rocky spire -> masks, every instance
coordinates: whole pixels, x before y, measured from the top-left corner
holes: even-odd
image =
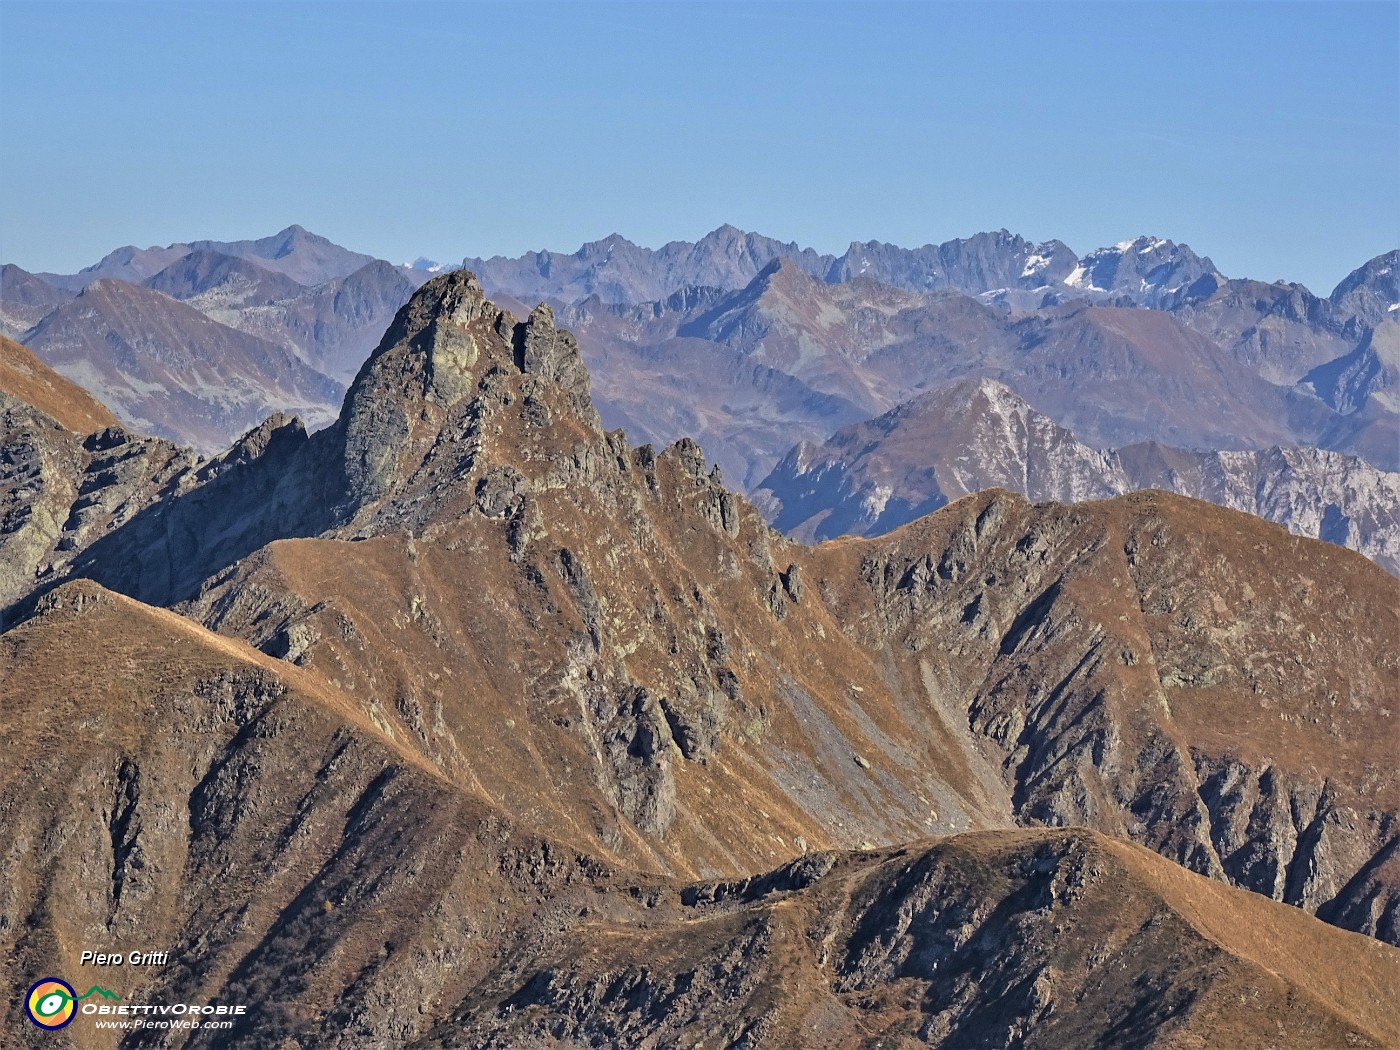
[[[481,421],[509,406],[519,407],[510,423],[499,417],[492,435],[498,445],[522,444],[520,430],[559,424],[561,412],[594,438],[601,438],[601,423],[591,398],[588,374],[573,335],[556,327],[550,307],[540,304],[524,323],[486,299],[477,277],[469,271],[455,271],[430,280],[406,304],[351,386],[335,432],[342,447],[347,500],[358,505],[378,499],[419,471],[430,449],[441,455],[455,443],[463,453],[478,453],[485,433]]]

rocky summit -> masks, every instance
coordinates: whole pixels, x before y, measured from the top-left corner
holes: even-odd
[[[883,535],[806,545],[777,533],[687,438],[658,451],[602,427],[579,345],[543,305],[519,319],[462,270],[430,279],[403,307],[352,382],[336,422],[317,432],[275,414],[211,460],[6,390],[0,481],[0,807],[12,847],[0,854],[0,968],[13,988],[49,973],[78,974],[81,949],[101,942],[171,950],[171,966],[122,974],[121,995],[138,1000],[253,1004],[232,1032],[41,1032],[25,1025],[17,996],[0,1003],[0,1025],[22,1045],[171,1046],[1388,1046],[1400,1042],[1392,1005],[1400,980],[1400,781],[1394,758],[1400,703],[1400,582],[1361,555],[1238,512],[1160,490],[1075,503],[1035,503],[999,487],[967,495]]]

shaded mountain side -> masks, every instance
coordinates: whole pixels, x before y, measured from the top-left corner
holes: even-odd
[[[1301,381],[1313,388],[1319,396],[1343,416],[1351,416],[1370,409],[1384,411],[1394,417],[1400,416],[1400,320],[1385,320],[1372,329],[1353,350],[1310,371]]]
[[[348,386],[393,319],[427,275],[397,267],[382,261],[374,261],[348,275],[302,291],[298,295],[259,307],[230,309],[208,301],[194,304],[210,316],[230,326],[287,347],[311,367]]]
[[[139,438],[121,429],[108,411],[82,390],[47,367],[23,346],[0,340],[0,630],[8,624],[10,608],[36,588],[62,576],[65,564],[80,550],[168,492],[168,486],[198,465],[195,455],[158,438]]]
[[[1391,941],[1400,938],[1400,887],[1385,858],[1396,837],[1396,773],[1384,752],[1396,700],[1397,582],[1363,558],[1233,512],[1162,494],[1060,508],[997,492],[963,500],[886,537],[803,548],[772,532],[748,503],[723,488],[692,441],[656,454],[600,429],[578,347],[542,307],[522,323],[485,300],[475,279],[461,272],[430,281],[401,312],[351,388],[337,424],[311,437],[293,423],[262,427],[220,462],[188,472],[124,524],[77,547],[52,580],[78,575],[187,614],[338,683],[400,741],[421,740],[425,758],[453,777],[481,768],[534,789],[496,798],[522,824],[655,871],[757,871],[801,838],[813,847],[899,842],[918,834],[1023,823],[1079,823],[1138,840],[1173,860]],[[1252,727],[1244,738],[1223,735],[1206,707]]]
[[[46,315],[70,298],[74,293],[51,284],[13,264],[0,265],[0,336],[18,339]]]
[[[1365,336],[1366,326],[1328,300],[1315,295],[1302,285],[1237,279],[1224,282],[1209,296],[1188,299],[1172,307],[1170,312],[1177,321],[1221,346],[1235,359],[1272,383],[1289,386],[1301,381],[1310,370],[1352,351]]]
[[[224,448],[233,438],[274,411],[287,410],[302,414],[312,426],[332,421],[343,387],[308,366],[284,348],[216,323],[192,307],[157,292],[114,280],[100,280],[89,285],[77,296],[54,311],[26,335],[27,345],[54,369],[88,389],[134,430],[155,433],[208,452]]]
[[[823,444],[798,443],[753,493],[753,500],[775,527],[801,540],[822,540],[845,534],[880,535],[971,492],[1000,486],[1037,501],[1076,502],[1147,488],[1164,489],[1241,510],[1284,525],[1294,532],[1358,550],[1400,575],[1400,476],[1380,471],[1357,458],[1312,448],[1273,448],[1255,451],[1199,452],[1150,442],[1110,451],[1092,448],[1025,402],[1009,387],[988,379],[958,381],[916,398],[877,418],[840,429]]]
[[[113,972],[110,982],[127,1002],[253,1003],[233,1032],[179,1032],[182,1045],[450,1046],[593,1045],[655,1037],[782,1048],[817,1037],[852,1044],[904,1036],[947,1048],[1025,1038],[1027,1046],[1120,1039],[1127,1032],[1212,1045],[1387,1046],[1400,1037],[1389,1003],[1400,974],[1400,952],[1260,898],[1210,883],[1142,850],[1083,830],[980,833],[864,853],[798,852],[745,878],[696,881],[635,872],[525,828],[499,810],[486,779],[449,778],[372,708],[315,674],[80,580],[48,594],[28,622],[0,636],[0,749],[28,760],[0,765],[0,801],[15,848],[0,858],[0,915],[27,917],[0,925],[0,970],[17,987],[37,973],[77,973],[77,953],[99,930],[104,944],[168,944],[171,965]],[[7,998],[0,1021],[35,1048],[56,1038],[25,1025]],[[87,1047],[118,1045],[81,1016],[64,1035]]]
[[[500,971],[415,1047],[481,1046],[687,1044],[761,1046],[1116,1046],[1120,1045],[1299,1046],[1384,1045],[1399,1035],[1387,1008],[1397,979],[1392,950],[1314,924],[1280,906],[1201,880],[1140,849],[1086,831],[977,833],[870,854],[812,854],[761,878],[685,888],[679,908],[664,897],[638,921],[601,920],[583,925],[513,972]]]
[[[306,287],[285,275],[249,260],[208,249],[198,249],[190,252],[142,283],[147,287],[190,304],[206,314],[213,308],[232,309],[265,305],[303,293]]]
[[[221,324],[285,347],[304,363],[343,384],[349,384],[397,312],[429,274],[394,266],[381,260],[373,260],[349,274],[309,288],[252,260],[199,248],[145,282],[146,286],[185,302]]]
[[[118,424],[108,409],[83,389],[52,370],[25,347],[0,335],[0,397],[10,398],[30,406],[76,434],[86,434]]]

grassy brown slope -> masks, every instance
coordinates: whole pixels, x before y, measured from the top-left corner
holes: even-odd
[[[236,1033],[238,1045],[278,1045],[285,1035],[324,1024],[329,1034],[316,1045],[362,1046],[402,1037],[427,1021],[418,1009],[425,996],[452,996],[500,959],[586,903],[598,909],[597,890],[611,877],[603,865],[524,834],[470,793],[452,788],[412,752],[389,740],[354,703],[309,674],[176,617],[79,581],[48,595],[36,616],[0,637],[0,752],[24,758],[0,766],[0,803],[10,844],[0,861],[0,956],[7,985],[22,988],[44,974],[94,975],[77,964],[81,950],[171,950],[168,967],[101,972],[125,1001],[250,1003],[249,1030]],[[33,1029],[33,1045],[111,1046],[87,1019],[79,1019],[59,1038]],[[20,1041],[30,1034],[10,997],[0,1021]],[[364,1000],[385,1004],[367,1017],[353,1006]]]
[[[754,879],[696,884],[623,870],[531,832],[444,778],[341,689],[180,618],[78,581],[48,595],[34,617],[0,637],[0,749],[27,757],[0,770],[0,802],[12,846],[0,860],[0,914],[24,918],[0,929],[6,981],[17,988],[46,973],[81,974],[76,955],[88,948],[173,950],[169,967],[101,973],[126,1001],[245,1002],[253,1011],[234,1033],[181,1033],[170,1046],[382,1045],[571,1046],[747,1039],[748,1046],[992,1045],[1387,1046],[1400,1036],[1387,1006],[1400,979],[1400,952],[1260,898],[1190,875],[1142,849],[1079,830],[983,833],[864,853],[815,853]],[[112,1038],[81,1017],[60,1036],[27,1029],[10,1002],[1,1021],[23,1046],[112,1047]]]
[[[825,581],[837,615],[865,643],[880,648],[892,676],[954,704],[976,738],[997,753],[1023,819],[1054,824],[1088,824],[1141,842],[1186,865],[1310,908],[1367,912],[1361,927],[1393,941],[1400,936],[1400,887],[1352,881],[1393,847],[1400,793],[1394,762],[1400,714],[1400,583],[1361,556],[1291,534],[1250,516],[1164,493],[1142,493],[1100,503],[1035,507],[1003,492],[972,496],[879,540],[836,541],[813,550],[812,577]]]
[[[1400,951],[1332,928],[1294,910],[1191,874],[1140,847],[1079,830],[977,833],[866,854],[815,855],[749,883],[699,885],[652,905],[642,923],[586,922],[517,973],[499,973],[420,1046],[740,1045],[757,1047],[1026,1046],[1332,1047],[1396,1045],[1400,1031],[1389,1005],[1400,986]]]
[[[524,324],[487,302],[469,274],[432,280],[401,313],[351,389],[337,425],[200,486],[197,481],[91,547],[75,567],[128,592],[183,606],[203,622],[349,685],[377,723],[465,784],[501,775],[516,819],[568,827],[587,845],[657,870],[750,873],[808,846],[899,842],[924,833],[1010,823],[1084,824],[1129,837],[1195,869],[1325,913],[1392,941],[1400,940],[1400,901],[1385,858],[1397,835],[1392,783],[1366,767],[1394,707],[1394,581],[1344,552],[1301,542],[1245,516],[1147,497],[1080,507],[1034,507],[1004,494],[971,498],[885,540],[806,550],[775,536],[745,502],[724,489],[693,442],[680,442],[659,456],[600,429],[577,344],[540,308]],[[1191,712],[1193,703],[1269,711],[1254,746],[1227,750]],[[1339,747],[1307,751],[1308,721],[1344,695],[1356,707],[1324,723]],[[1280,589],[1269,568],[1298,560],[1311,584]],[[305,536],[276,557],[256,550],[277,536]],[[1211,547],[1199,531],[1243,531]],[[548,804],[521,788],[549,782]],[[1291,767],[1281,750],[1316,759]],[[1314,666],[1291,671],[1300,651]]]
[[[523,567],[511,564],[500,524],[466,517],[440,539],[299,540],[274,543],[213,585],[197,604],[202,618],[338,684],[453,777],[477,786],[520,820],[593,851],[672,872],[741,874],[761,869],[803,849],[845,846],[1011,822],[1004,788],[981,772],[951,733],[890,693],[868,656],[848,643],[823,606],[808,596],[776,616],[750,575],[699,582],[683,567],[739,560],[727,539],[687,513],[674,531],[644,514],[646,542],[634,548],[625,526],[593,533],[563,506],[578,495],[541,496],[540,515],[555,525],[537,557]],[[564,549],[575,568],[598,580],[594,599],[575,596],[556,555]],[[639,723],[656,733],[655,755],[642,754]],[[670,817],[644,804],[650,799],[675,806]],[[634,714],[638,689],[651,699],[644,713]],[[623,731],[620,752],[609,741]]]
[[[80,387],[52,370],[21,344],[0,335],[0,393],[7,394],[34,407],[76,434],[85,435],[117,424],[117,420],[108,409]]]

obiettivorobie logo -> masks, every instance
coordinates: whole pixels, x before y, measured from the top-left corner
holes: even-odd
[[[71,1023],[77,1011],[76,1003],[95,995],[103,999],[120,1001],[120,996],[110,990],[94,985],[79,996],[71,985],[59,978],[49,977],[34,983],[28,991],[25,1002],[27,1016],[38,1027],[49,1030],[62,1028]]]
[[[184,1030],[233,1028],[236,1018],[247,1015],[248,1007],[243,1004],[203,1004],[183,1002],[130,1003],[110,989],[94,985],[80,995],[65,979],[49,976],[32,984],[25,997],[25,1013],[33,1024],[45,1030],[66,1028],[80,1014],[92,1019],[97,1028]]]

